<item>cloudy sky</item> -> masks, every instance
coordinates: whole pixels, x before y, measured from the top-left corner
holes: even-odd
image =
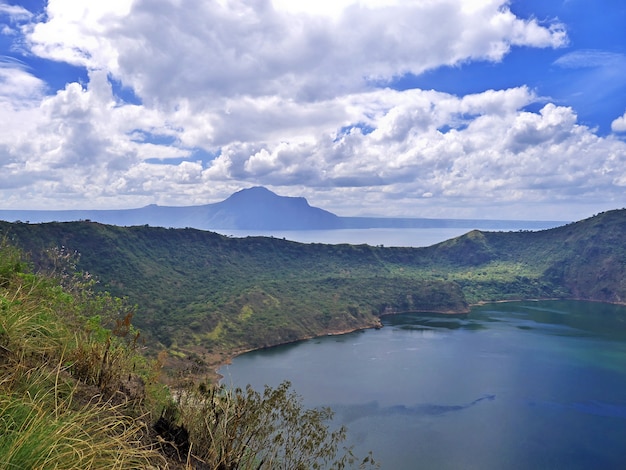
[[[218,202],[237,190],[261,184],[282,195],[306,197],[311,204],[344,215],[575,220],[626,204],[626,3],[622,0],[300,0],[36,0],[20,1],[0,0],[0,209],[92,209],[140,207],[148,204],[187,205]]]

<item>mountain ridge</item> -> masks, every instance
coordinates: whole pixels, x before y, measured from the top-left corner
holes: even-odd
[[[56,247],[81,254],[76,267],[99,278],[98,289],[108,290],[115,296],[125,296],[139,307],[134,321],[160,345],[191,361],[190,368],[205,360],[202,355],[221,355],[219,361],[241,351],[272,346],[324,334],[377,326],[381,314],[423,312],[468,314],[470,305],[487,302],[532,299],[573,299],[626,304],[626,209],[605,212],[581,221],[546,230],[509,232],[476,230],[429,247],[412,248],[353,245],[306,244],[270,237],[233,238],[209,231],[139,226],[121,227],[93,222],[76,222],[32,224],[0,222],[0,234],[31,254],[34,266],[45,265],[45,252]]]
[[[343,217],[323,209],[310,205],[304,197],[281,196],[261,186],[255,186],[237,191],[222,201],[204,205],[182,206],[162,206],[151,204],[140,208],[107,210],[0,210],[0,220],[5,220],[10,222],[27,221],[32,223],[63,222],[86,220],[120,226],[146,225],[170,228],[184,228],[189,227],[204,230],[323,230],[348,229],[389,228],[476,228],[503,229],[520,228],[536,230],[550,228],[565,223],[558,221],[540,221],[469,219],[400,218],[372,217]]]

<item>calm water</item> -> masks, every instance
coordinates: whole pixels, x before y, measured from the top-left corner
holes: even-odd
[[[384,328],[312,340],[242,355],[221,370],[225,382],[244,387],[248,382],[260,391],[265,384],[275,386],[288,379],[308,406],[329,405],[336,411],[336,421],[348,425],[350,441],[361,456],[372,450],[384,469],[626,469],[626,308],[595,303],[548,301],[488,305],[476,308],[465,318],[402,315],[384,318]]]
[[[314,243],[337,244],[347,243],[352,244],[368,244],[372,246],[381,245],[389,247],[421,247],[430,246],[440,242],[454,238],[469,232],[472,228],[411,228],[403,229],[381,228],[371,229],[352,229],[289,231],[261,231],[239,230],[215,230],[221,234],[235,237],[264,236],[284,239],[304,243]],[[481,230],[506,231],[513,231],[524,230],[533,228],[522,223],[518,223],[506,228],[485,228]]]
[[[396,229],[376,228],[374,229],[352,229],[288,231],[255,231],[233,230],[216,230],[222,234],[235,237],[260,236],[279,238],[302,243],[314,243],[337,244],[347,243],[352,244],[368,244],[372,246],[380,245],[389,246],[418,247],[429,246],[467,233],[471,229],[457,228],[431,228],[409,229]]]

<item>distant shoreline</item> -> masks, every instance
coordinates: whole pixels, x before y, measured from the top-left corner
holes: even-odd
[[[278,343],[274,345],[254,348],[246,348],[233,351],[222,356],[222,360],[211,365],[211,372],[207,377],[214,381],[219,384],[225,377],[219,373],[219,369],[231,364],[236,357],[251,352],[264,350],[310,340],[327,336],[338,336],[351,333],[373,329],[379,329],[383,327],[382,320],[377,323],[379,324],[366,326],[326,331],[318,335],[312,335],[295,340]],[[626,306],[626,302],[609,302],[597,300],[577,298],[531,298],[527,299],[517,299],[486,301],[482,301],[471,304],[466,312],[450,311],[414,310],[381,314],[379,320],[387,316],[393,316],[410,314],[414,314],[446,316],[466,316],[470,315],[473,308],[491,304],[497,304],[527,302],[556,301],[566,301],[591,302]]]
[[[283,342],[268,346],[253,348],[245,348],[233,351],[222,356],[222,360],[211,365],[212,372],[209,378],[219,383],[225,378],[219,373],[219,369],[231,364],[236,357],[251,352],[278,347],[327,336],[338,336],[351,333],[373,329],[379,329],[383,327],[381,319],[386,316],[391,316],[409,314],[426,314],[446,316],[467,316],[471,311],[472,304],[467,311],[460,312],[458,311],[444,311],[422,310],[415,310],[387,313],[380,315],[376,324],[362,326],[350,328],[329,330],[315,335],[310,335],[296,340]]]

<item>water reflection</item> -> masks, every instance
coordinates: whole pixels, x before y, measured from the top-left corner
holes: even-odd
[[[391,315],[383,317],[383,324],[405,330],[412,330],[416,331],[425,330],[478,330],[486,328],[482,320],[477,321],[465,315],[448,315],[426,314],[416,315],[418,314],[400,314],[398,315]]]
[[[376,401],[365,404],[345,405],[339,405],[331,406],[337,417],[344,425],[362,419],[376,417],[398,415],[418,417],[423,416],[438,416],[453,412],[462,411],[477,405],[482,402],[492,401],[496,399],[496,394],[487,394],[465,404],[454,405],[425,403],[408,406],[404,405],[382,406]]]
[[[441,315],[411,314],[391,315],[383,317],[383,324],[407,331],[479,331],[501,326],[502,323],[520,330],[533,331],[544,334],[579,337],[600,336],[616,340],[626,340],[626,317],[623,306],[579,301],[528,301],[522,302],[500,303],[474,307],[469,315]]]
[[[496,469],[561,468],[569,470],[595,468],[622,469],[626,460],[626,313],[626,307],[585,302],[544,301],[492,304],[473,308],[469,315],[457,316],[407,314],[383,317],[384,328],[336,337],[324,337],[270,350],[251,353],[236,358],[223,375],[231,376],[235,385],[262,389],[265,384],[275,386],[288,379],[307,406],[332,406],[339,424],[348,424],[348,438],[358,455],[372,450],[384,469],[416,469],[416,462],[425,462],[424,468],[449,469],[467,468]]]
[[[623,306],[593,302],[573,301],[529,301],[497,304],[497,308],[493,305],[478,307],[472,310],[472,317],[478,320],[495,319],[502,321],[523,330],[536,330],[542,333],[579,337],[600,336],[604,338],[621,341],[626,340],[626,317]]]

